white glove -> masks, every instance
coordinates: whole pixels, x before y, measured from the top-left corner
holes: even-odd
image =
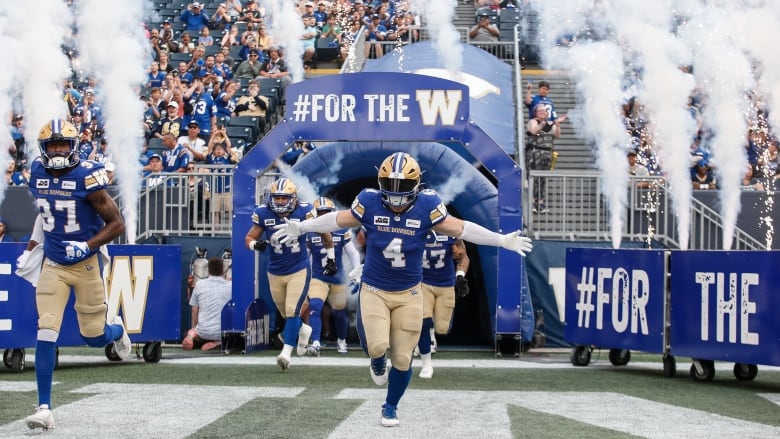
[[[360,283],[362,275],[362,273],[364,265],[360,264],[352,269],[348,274],[348,279],[349,277],[350,281]]]
[[[274,226],[275,231],[272,236],[272,240],[275,240],[282,244],[286,244],[291,241],[295,240],[304,233],[299,221],[290,221],[286,218],[284,218],[285,223]]]
[[[499,239],[499,246],[518,253],[522,256],[526,256],[526,253],[532,252],[533,246],[532,241],[529,237],[521,236],[521,231],[517,231],[501,236]]]
[[[71,261],[75,262],[84,259],[88,254],[90,250],[88,246],[87,242],[79,241],[65,241],[62,243],[66,244],[66,258]]]
[[[25,267],[26,264],[30,254],[30,250],[24,250],[22,254],[17,258],[16,265],[17,268],[21,267]]]

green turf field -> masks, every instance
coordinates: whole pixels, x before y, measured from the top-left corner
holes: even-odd
[[[735,380],[730,363],[718,363],[714,382],[694,383],[687,372],[691,362],[679,358],[677,378],[663,378],[660,356],[635,354],[627,367],[610,366],[606,352],[595,351],[591,364],[581,369],[570,365],[567,352],[532,352],[520,358],[495,358],[491,352],[440,352],[434,355],[435,376],[431,380],[418,379],[419,361],[414,364],[415,375],[399,408],[400,427],[389,429],[379,426],[380,407],[386,391],[370,382],[367,359],[356,350],[345,357],[326,350],[320,358],[294,358],[289,372],[281,373],[275,364],[275,351],[247,355],[191,354],[166,346],[161,363],[151,364],[138,359],[114,364],[102,357],[102,351],[79,348],[62,348],[59,368],[55,373],[54,397],[56,428],[44,433],[46,437],[155,438],[237,438],[244,437],[281,438],[511,438],[732,437],[780,437],[780,369],[759,366],[758,378],[748,383]],[[0,370],[0,437],[29,437],[31,433],[22,422],[36,403],[33,357],[28,351],[28,369],[18,374],[6,369]]]

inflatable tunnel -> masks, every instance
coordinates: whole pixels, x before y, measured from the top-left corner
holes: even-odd
[[[461,83],[433,77],[403,73],[355,73],[308,80],[288,87],[285,118],[246,155],[235,169],[233,241],[233,297],[236,313],[242,312],[258,297],[271,303],[267,293],[266,278],[258,268],[259,255],[246,249],[243,236],[251,226],[251,213],[265,187],[258,187],[262,174],[275,167],[277,158],[298,140],[315,141],[319,147],[299,161],[287,176],[304,186],[313,186],[317,194],[328,195],[346,207],[363,187],[376,187],[376,166],[392,152],[407,151],[422,165],[424,186],[437,190],[456,216],[504,233],[522,228],[520,168],[496,143],[469,118],[468,88]],[[485,291],[492,335],[506,333],[521,334],[521,321],[527,316],[521,316],[522,260],[516,253],[480,245],[476,251],[479,284],[471,287]]]

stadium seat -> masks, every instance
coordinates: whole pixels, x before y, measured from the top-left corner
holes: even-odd
[[[215,45],[207,46],[205,48],[205,56],[214,55],[220,51],[221,47],[219,45],[213,44]]]
[[[154,153],[162,155],[163,150],[164,151],[165,147],[163,143],[161,138],[153,137],[148,140],[148,153]]]
[[[189,63],[192,57],[192,53],[170,53],[169,56],[169,61],[175,65],[178,65],[179,62],[184,62]]]
[[[250,141],[255,142],[258,140],[259,136],[263,129],[266,125],[266,121],[261,122],[259,116],[236,116],[231,118],[228,122],[227,127],[235,127],[233,126],[241,127],[246,127],[251,128],[252,132],[251,133]]]
[[[242,126],[234,126],[228,125],[226,128],[228,137],[232,139],[237,138],[243,138],[246,144],[252,142],[252,130],[250,127]]]

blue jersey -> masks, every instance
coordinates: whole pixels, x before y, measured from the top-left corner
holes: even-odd
[[[183,126],[187,126],[192,119],[197,122],[200,128],[200,132],[205,135],[209,135],[211,132],[211,118],[217,114],[217,107],[210,93],[204,91],[204,93],[198,95],[194,92],[189,101],[193,109],[191,114],[184,117]]]
[[[350,229],[341,229],[331,233],[333,242],[336,265],[338,269],[335,276],[326,276],[322,273],[327,261],[327,251],[319,233],[308,233],[308,240],[311,248],[312,258],[312,278],[319,279],[327,283],[338,284],[342,284],[346,283],[346,274],[344,270],[342,255],[344,246],[352,240],[352,233]]]
[[[414,204],[404,212],[396,214],[388,209],[382,202],[380,192],[373,189],[363,189],[351,206],[352,215],[361,222],[366,232],[366,243],[364,267],[361,280],[372,286],[389,291],[398,291],[408,289],[422,281],[422,258],[425,247],[425,237],[433,226],[444,220],[448,214],[444,204],[436,192],[432,190],[424,190],[419,193]]]
[[[44,253],[47,258],[59,264],[70,265],[74,262],[67,259],[64,241],[86,241],[95,236],[104,225],[103,220],[86,198],[89,194],[106,188],[109,182],[107,174],[102,163],[91,161],[82,161],[63,176],[55,178],[44,169],[39,156],[32,164],[29,186],[44,223],[43,227],[45,239]],[[90,255],[96,253],[99,249],[90,249]]]
[[[422,261],[423,275],[423,282],[429,285],[445,287],[455,285],[455,265],[452,248],[457,239],[446,235],[438,234],[431,230],[426,237],[426,243]]]
[[[296,240],[282,244],[274,240],[269,243],[268,251],[270,252],[268,267],[268,272],[275,275],[284,275],[293,273],[308,267],[310,263],[308,250],[306,244],[306,235],[302,235]],[[268,205],[264,204],[255,208],[252,215],[252,222],[263,229],[263,235],[269,240],[275,231],[274,226],[284,224],[284,218],[271,211]],[[296,207],[286,218],[290,221],[301,221],[315,217],[312,206],[307,203],[299,203]]]
[[[529,110],[529,119],[533,119],[535,115],[534,114],[534,110],[536,106],[540,104],[544,106],[547,110],[548,114],[548,120],[553,121],[557,120],[557,114],[554,105],[552,101],[549,97],[543,97],[539,95],[535,95],[532,99],[531,103],[527,106]]]
[[[221,92],[218,96],[216,102],[217,116],[224,116],[231,117],[235,109],[237,98],[236,100],[235,96],[230,98],[225,101],[225,98],[227,94],[226,92]]]
[[[223,193],[230,192],[232,168],[216,168],[211,170],[214,175],[212,180],[211,191],[213,193]],[[212,153],[207,155],[206,160],[206,164],[223,165],[227,165],[231,164],[230,158],[226,156],[217,156]]]

